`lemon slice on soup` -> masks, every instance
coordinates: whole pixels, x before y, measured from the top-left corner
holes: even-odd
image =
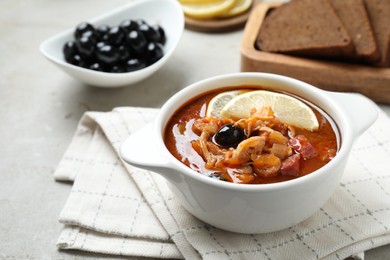
[[[229,10],[235,6],[237,0],[220,0],[218,1],[203,2],[193,3],[181,3],[184,12],[187,16],[200,19],[205,19],[212,18]]]
[[[209,117],[221,118],[221,111],[227,103],[235,97],[246,92],[248,92],[248,90],[234,90],[232,91],[226,91],[219,94],[212,98],[208,105],[206,113],[206,116]]]
[[[250,115],[250,110],[254,108],[258,109],[264,106],[270,106],[273,110],[275,114],[281,122],[287,124],[312,131],[318,129],[319,125],[317,118],[312,109],[302,101],[294,97],[285,94],[263,90],[258,90],[256,91],[252,91],[237,96],[231,99],[221,110],[221,116],[234,119],[248,118]]]
[[[234,7],[223,13],[217,16],[219,18],[227,18],[239,15],[245,12],[249,9],[252,4],[252,0],[237,0],[237,2]]]

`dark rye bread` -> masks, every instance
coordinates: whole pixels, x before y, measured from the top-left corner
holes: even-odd
[[[348,33],[351,38],[355,48],[355,52],[351,59],[358,61],[360,60],[365,61],[372,62],[376,60],[380,57],[379,51],[375,40],[370,21],[367,14],[363,0],[330,0],[338,16],[346,28]]]
[[[293,0],[271,11],[265,18],[256,41],[256,47],[262,51],[275,52],[312,57],[327,57],[350,56],[354,51],[354,47],[346,29],[338,17],[334,9],[329,0]]]
[[[384,67],[390,67],[390,0],[364,0],[366,5],[367,12],[369,17],[378,46],[381,57],[377,61],[373,63],[375,66]]]

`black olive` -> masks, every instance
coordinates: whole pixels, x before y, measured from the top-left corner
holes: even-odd
[[[146,62],[141,59],[133,58],[134,59],[129,59],[126,64],[126,70],[127,72],[131,72],[134,71],[139,70],[146,67]]]
[[[101,48],[106,45],[106,43],[102,41],[100,41],[96,43],[96,47],[97,49]]]
[[[123,43],[123,41],[125,37],[124,31],[118,26],[113,26],[115,27],[111,27],[111,29],[105,34],[104,39],[109,45],[112,45],[117,46]]]
[[[97,27],[96,30],[97,33],[102,40],[104,36],[106,34],[107,34],[110,29],[111,28],[107,25],[101,25]]]
[[[163,49],[162,45],[158,43],[150,42],[147,47],[146,52],[146,56],[149,62],[150,65],[160,59],[163,55]]]
[[[70,62],[74,56],[74,55],[78,54],[78,52],[76,44],[74,41],[69,41],[65,43],[63,47],[63,51],[64,57],[67,62]]]
[[[124,66],[120,65],[115,65],[111,67],[110,72],[115,73],[121,73],[126,72],[126,68]]]
[[[120,23],[120,27],[127,33],[133,30],[139,29],[138,28],[138,24],[134,20],[128,19],[126,20],[125,20]]]
[[[214,137],[214,141],[219,145],[223,147],[235,147],[245,138],[245,134],[243,129],[239,127],[232,124],[226,124],[220,128],[218,132]]]
[[[157,25],[153,25],[151,26],[156,32],[157,30],[160,37],[157,41],[156,39],[156,41],[164,45],[166,42],[166,37],[165,32],[161,26]]]
[[[87,62],[78,54],[74,54],[76,55],[72,56],[68,62],[71,64],[81,67],[83,67],[87,66]]]
[[[118,61],[119,59],[119,53],[116,48],[110,45],[105,45],[100,48],[97,49],[96,54],[97,59],[103,63],[108,64],[112,64]]]
[[[153,29],[153,28],[146,24],[142,24],[141,26],[140,24],[138,31],[150,42],[157,42],[160,38],[160,34],[158,30]]]
[[[88,37],[87,35],[83,35],[76,41],[77,47],[79,51],[79,53],[83,56],[90,57],[94,54],[96,42],[93,37]]]
[[[89,66],[89,69],[97,71],[104,71],[103,67],[100,63],[96,62],[92,64]]]
[[[88,32],[84,32],[81,36],[82,37],[86,37],[90,38],[90,40],[94,42],[98,42],[100,40],[100,36],[98,35],[96,31],[86,31]]]
[[[130,52],[128,48],[123,45],[122,45],[118,47],[118,53],[120,62],[121,61],[127,61],[130,57]]]
[[[81,22],[76,28],[74,35],[76,39],[76,40],[80,38],[85,32],[90,31],[95,31],[95,28],[90,24],[86,22]]]
[[[137,30],[133,30],[127,34],[127,36],[126,40],[133,52],[139,55],[143,55],[145,51],[147,44],[147,42],[143,35],[138,32]]]

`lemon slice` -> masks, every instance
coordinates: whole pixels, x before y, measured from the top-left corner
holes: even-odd
[[[183,10],[185,14],[187,16],[199,19],[205,19],[212,18],[229,10],[234,6],[237,0],[219,0],[221,1],[210,2],[204,3],[206,2],[192,3],[182,3]]]
[[[234,119],[247,118],[250,116],[250,110],[254,108],[259,108],[265,106],[270,106],[279,120],[283,123],[310,130],[310,131],[318,129],[319,124],[315,114],[310,107],[298,99],[284,94],[262,90],[252,91],[236,96],[223,107],[221,111],[221,116]]]
[[[249,9],[252,4],[252,0],[238,0],[233,8],[232,8],[225,12],[221,14],[217,15],[217,17],[222,18],[227,18],[239,15],[245,12]]]
[[[229,91],[223,92],[217,95],[209,102],[206,113],[206,116],[209,117],[221,118],[221,114],[220,114],[223,107],[231,100],[235,97],[246,92],[248,92],[248,90],[232,90],[234,91]]]

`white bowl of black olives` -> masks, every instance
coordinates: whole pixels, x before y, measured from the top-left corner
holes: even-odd
[[[174,0],[143,0],[133,2],[94,19],[80,23],[69,30],[45,40],[40,47],[42,54],[52,62],[71,76],[86,84],[99,87],[120,87],[130,85],[145,79],[163,66],[172,54],[180,39],[184,28],[184,16],[180,4]]]

